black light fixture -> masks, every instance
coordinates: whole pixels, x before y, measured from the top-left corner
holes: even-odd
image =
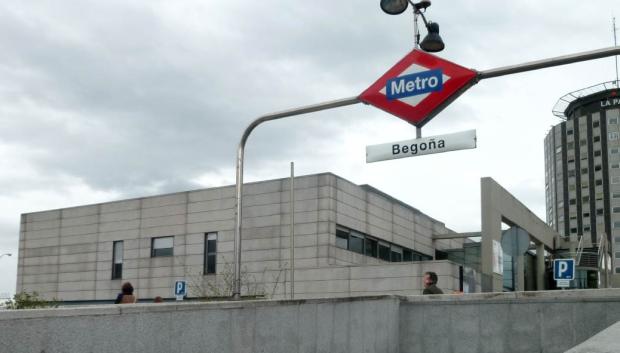
[[[437,52],[442,51],[445,47],[445,45],[441,38],[439,34],[439,24],[432,22],[427,24],[428,33],[425,37],[420,44],[421,49],[428,52]]]
[[[408,0],[381,0],[380,5],[382,10],[386,13],[390,15],[396,15],[400,14],[406,10],[408,6]]]
[[[422,0],[416,3],[411,0],[381,0],[380,3],[381,9],[386,13],[390,15],[397,15],[403,13],[407,8],[410,2],[414,9],[414,21],[417,33],[417,15],[421,16],[427,29],[428,33],[420,44],[419,38],[419,34],[416,33],[415,43],[417,47],[419,45],[422,50],[429,52],[438,52],[444,49],[445,45],[439,34],[439,25],[434,22],[427,22],[424,13],[431,4],[431,0]]]

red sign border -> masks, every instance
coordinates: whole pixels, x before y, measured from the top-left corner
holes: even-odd
[[[478,74],[475,70],[469,69],[418,49],[414,49],[404,57],[359,96],[360,100],[374,106],[398,117],[416,126],[420,127],[425,124],[457,97],[476,82],[471,83]],[[398,100],[388,100],[386,95],[379,93],[386,85],[387,81],[398,76],[414,63],[429,69],[441,69],[450,79],[444,83],[441,91],[433,92],[414,107]]]

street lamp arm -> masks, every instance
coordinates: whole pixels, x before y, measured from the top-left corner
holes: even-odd
[[[620,55],[620,46],[616,46],[572,54],[551,58],[534,61],[515,65],[508,66],[482,71],[479,72],[477,78],[479,80],[507,75],[557,66],[606,57],[616,55]]]
[[[236,216],[234,246],[234,278],[233,299],[240,299],[241,281],[241,250],[242,208],[243,174],[245,145],[252,131],[259,125],[265,122],[273,120],[325,110],[360,103],[359,97],[352,97],[350,98],[340,99],[302,107],[295,108],[262,116],[254,120],[251,124],[247,126],[238,145],[236,171]]]

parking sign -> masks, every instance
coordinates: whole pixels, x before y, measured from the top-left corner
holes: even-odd
[[[554,262],[554,280],[574,280],[575,272],[575,259],[555,259]]]
[[[180,296],[181,300],[183,297],[187,295],[187,288],[186,281],[176,281],[175,286],[175,295],[177,298],[178,301]]]

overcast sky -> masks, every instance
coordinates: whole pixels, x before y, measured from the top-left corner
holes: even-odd
[[[378,0],[250,1],[231,0],[125,1],[1,1],[0,5],[0,253],[14,253],[0,258],[0,298],[13,294],[15,289],[20,214],[36,211],[235,183],[235,151],[244,128],[258,115],[330,100],[357,96],[413,48],[412,13],[389,17],[380,10]],[[267,123],[259,127],[248,140],[245,181],[287,177],[292,160],[298,175],[330,171],[358,184],[370,184],[439,220],[455,231],[480,230],[480,177],[491,176],[544,219],[544,184],[543,139],[551,126],[561,121],[550,113],[557,99],[565,93],[615,79],[614,58],[609,58],[481,81],[424,127],[424,137],[477,129],[478,149],[365,164],[365,146],[415,138],[415,127],[372,106],[358,105]],[[438,55],[463,66],[483,70],[613,45],[612,14],[618,7],[618,0],[568,1],[434,0],[426,15],[438,24],[447,49]]]

